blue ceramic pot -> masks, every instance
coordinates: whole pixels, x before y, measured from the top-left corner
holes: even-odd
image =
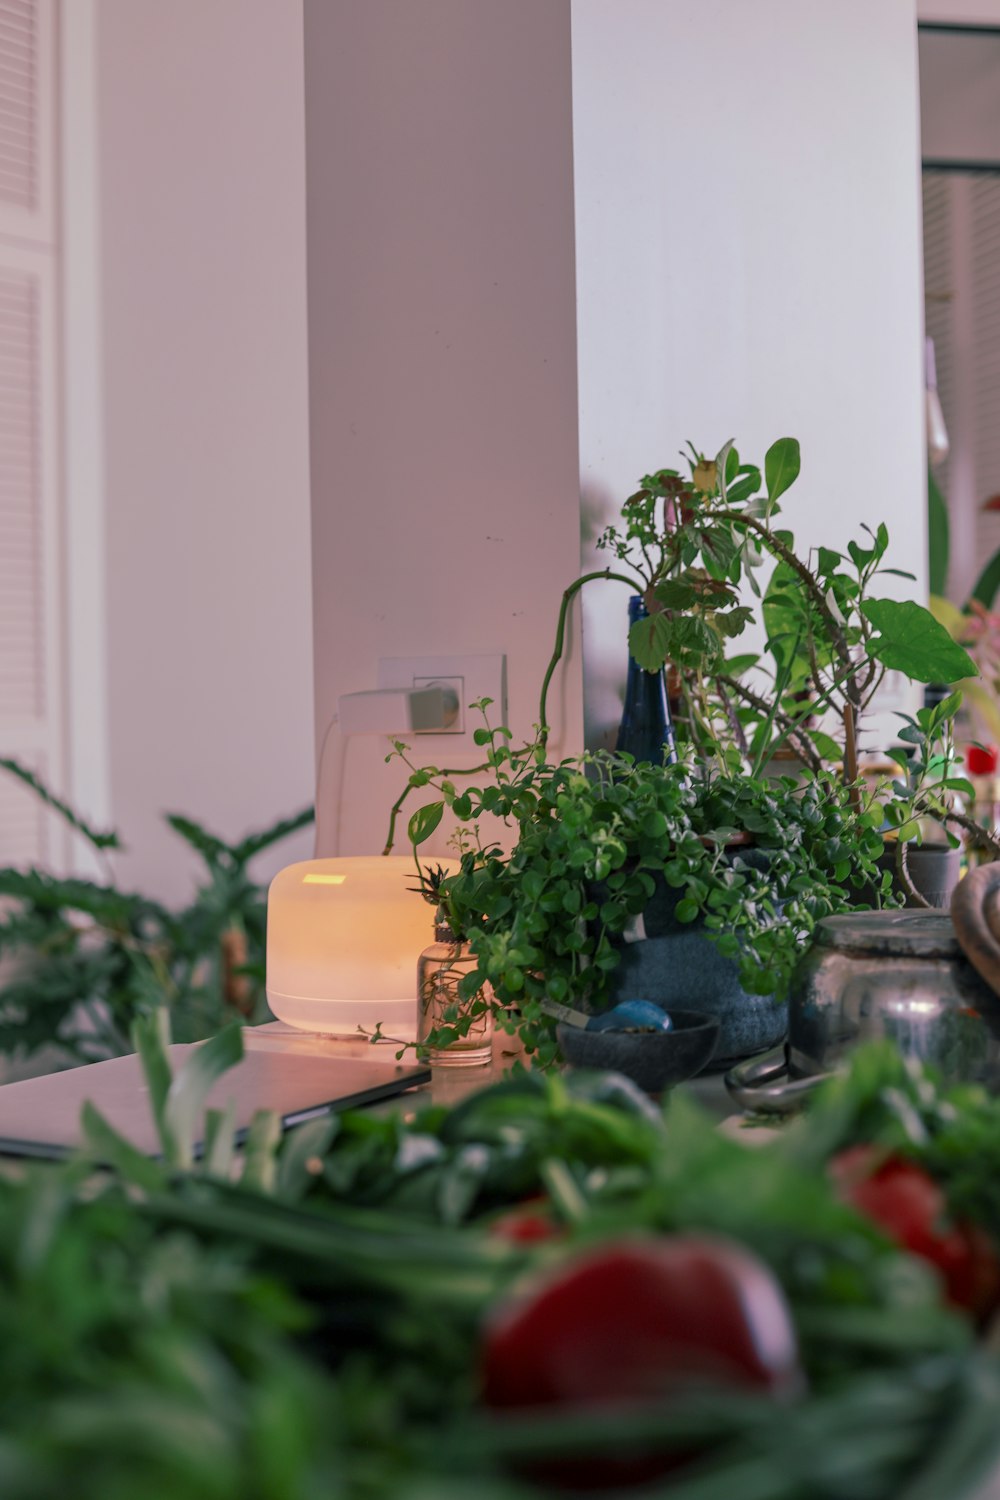
[[[699,922],[683,923],[676,921],[675,910],[684,893],[669,886],[662,876],[656,876],[656,889],[635,932],[615,942],[622,958],[612,975],[608,1006],[629,998],[649,999],[669,1010],[673,1007],[718,1018],[721,1029],[712,1061],[713,1069],[766,1050],[783,1040],[787,1027],[787,1003],[776,1003],[772,997],[749,995],[740,984],[738,963],[721,955]],[[750,849],[740,852],[740,857],[755,868],[767,868],[767,853]]]

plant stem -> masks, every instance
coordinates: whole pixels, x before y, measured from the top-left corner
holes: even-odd
[[[936,811],[931,809],[929,814],[942,824],[951,822],[957,825],[967,834],[972,845],[989,853],[991,862],[1000,860],[1000,841],[972,818],[965,814],[949,810]]]
[[[860,791],[858,785],[857,727],[854,704],[849,700],[844,703],[842,712],[844,732],[844,778],[850,789],[850,799],[852,810],[856,816],[861,813]]]
[[[814,772],[822,771],[822,761],[808,741],[806,735],[798,729],[797,725],[776,707],[777,697],[770,707],[764,700],[737,679],[723,674],[718,680],[758,712],[766,713],[770,721],[778,723],[782,731],[782,738],[787,739],[795,746],[803,760]],[[756,776],[763,758],[762,750],[758,755],[752,774]]]
[[[542,682],[539,705],[539,743],[542,749],[546,750],[550,728],[547,718],[547,696],[552,677],[563,655],[566,623],[569,607],[576,595],[586,583],[599,578],[618,581],[641,593],[643,589],[642,580],[615,572],[608,568],[583,575],[567,588],[562,596],[553,651]]]
[[[386,841],[382,851],[382,856],[389,856],[394,846],[396,824],[403,805],[414,788],[409,780],[391,808]],[[492,769],[488,762],[469,768],[444,768],[439,772],[440,778],[449,778],[453,776],[467,776],[485,773]]]
[[[905,894],[908,904],[925,909],[930,909],[931,905],[915,887],[909,872],[908,864],[907,841],[899,838],[896,849],[895,870],[897,879]]]

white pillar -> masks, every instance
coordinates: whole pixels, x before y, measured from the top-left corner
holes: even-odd
[[[305,15],[308,255],[316,716],[321,739],[341,694],[375,687],[378,657],[506,653],[511,728],[530,735],[562,590],[577,575],[579,535],[569,0],[363,0],[307,0]],[[400,767],[383,765],[386,741],[357,736],[344,747],[341,853],[372,852],[381,847],[389,807],[401,784]],[[581,743],[579,666],[562,677],[563,702],[555,701],[562,749]],[[420,743],[417,755],[437,760],[452,756],[446,739]]]

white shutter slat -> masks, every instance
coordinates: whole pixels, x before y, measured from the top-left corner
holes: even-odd
[[[62,784],[60,641],[61,635],[56,366],[56,221],[54,210],[56,155],[54,92],[56,48],[54,0],[0,0],[0,755],[14,756],[58,787]],[[13,777],[0,772],[0,864],[61,864],[66,852],[64,831],[33,794]]]
[[[16,6],[0,2],[0,236],[9,235],[51,247],[55,233],[54,198],[55,137],[54,132],[54,97],[55,21],[53,0],[27,0]]]
[[[40,605],[43,580],[42,500],[37,454],[39,384],[37,379],[39,332],[36,280],[29,272],[16,277],[6,270],[0,276],[4,305],[0,307],[0,368],[19,372],[20,388],[8,403],[0,390],[0,536],[4,550],[0,562],[0,721],[44,715],[45,648]]]
[[[0,35],[0,105],[7,128],[0,132],[0,200],[30,211],[38,208],[38,116],[39,112],[36,22],[34,6],[22,14],[31,29],[22,32],[17,40],[7,31]],[[0,14],[6,17],[12,13],[5,8]]]

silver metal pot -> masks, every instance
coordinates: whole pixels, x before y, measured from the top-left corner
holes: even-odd
[[[990,920],[1000,933],[1000,869],[991,865],[966,877],[955,926],[949,913],[934,911],[859,912],[825,919],[818,924],[813,945],[796,970],[790,995],[788,1040],[782,1047],[734,1068],[725,1079],[731,1095],[743,1108],[787,1113],[859,1043],[878,1038],[892,1039],[904,1055],[933,1064],[953,1080],[976,1081],[1000,1093],[1000,998],[982,974],[999,974],[1000,951]],[[970,912],[977,932],[968,933]]]

